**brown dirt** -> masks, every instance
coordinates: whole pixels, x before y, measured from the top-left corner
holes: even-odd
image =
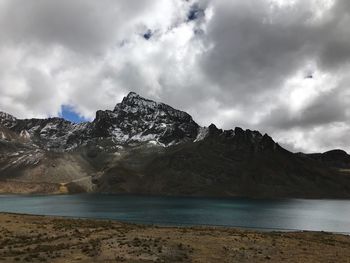
[[[350,236],[316,232],[302,232],[288,233],[251,231],[217,227],[163,227],[136,225],[100,220],[69,219],[65,218],[8,214],[2,213],[0,217],[0,262],[244,262],[350,262]]]
[[[22,182],[14,180],[12,181],[2,181],[4,180],[0,181],[0,193],[3,194],[52,194],[56,194],[60,193],[59,189],[60,185],[55,183],[49,183],[27,182]]]

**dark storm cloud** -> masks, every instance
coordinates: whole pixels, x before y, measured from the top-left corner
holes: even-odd
[[[271,130],[277,129],[286,130],[293,128],[311,128],[319,125],[323,125],[335,122],[347,122],[350,116],[347,111],[349,98],[335,90],[321,95],[300,111],[292,112],[286,105],[282,105],[273,110],[260,121],[261,125],[268,127]]]
[[[328,21],[324,22],[321,32],[317,40],[319,49],[319,59],[321,66],[330,69],[336,68],[344,64],[348,64],[350,56],[350,32],[348,26],[350,22],[350,5],[349,1],[343,0],[339,0],[334,2],[335,4],[330,12]]]
[[[303,1],[285,9],[276,7],[274,9],[264,1],[242,1],[218,2],[212,3],[215,11],[213,18],[208,25],[204,41],[208,47],[213,47],[200,58],[200,64],[208,79],[215,85],[221,85],[215,95],[219,101],[226,104],[235,103],[244,103],[251,101],[253,96],[277,92],[283,84],[285,80],[310,61],[319,61],[319,67],[325,70],[332,70],[349,62],[350,54],[350,36],[347,25],[350,20],[348,15],[349,5],[346,1],[339,1],[324,15],[324,19],[317,20],[313,11],[316,6]]]
[[[201,58],[201,62],[203,69],[212,82],[220,84],[221,88],[217,96],[223,92],[226,99],[225,103],[250,101],[250,96],[259,93],[270,92],[280,88],[287,77],[292,74],[314,56],[313,39],[317,33],[319,27],[313,28],[306,22],[312,17],[307,8],[294,7],[287,11],[283,10],[271,13],[271,8],[265,1],[234,1],[230,3],[224,3],[216,4],[215,15],[208,26],[207,45],[213,45],[212,49]]]
[[[64,0],[57,1],[35,0],[0,0],[0,109],[22,117],[58,115],[62,105],[70,105],[83,117],[93,118],[97,109],[112,108],[129,91],[135,91],[145,96],[168,103],[178,108],[189,111],[200,124],[207,125],[213,122],[225,128],[241,126],[271,133],[275,139],[292,149],[304,149],[323,150],[336,147],[350,150],[350,144],[345,134],[350,130],[349,80],[348,73],[350,69],[350,2],[346,0],[299,0],[295,1],[267,0],[222,0],[182,1],[124,0],[120,1]],[[327,129],[327,139],[321,136]]]

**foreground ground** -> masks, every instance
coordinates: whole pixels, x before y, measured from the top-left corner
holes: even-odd
[[[311,232],[293,233],[269,233],[240,230],[229,228],[190,227],[179,228],[173,227],[161,227],[127,224],[116,222],[97,220],[71,219],[52,217],[6,214],[0,214],[0,262],[350,262],[350,236]]]

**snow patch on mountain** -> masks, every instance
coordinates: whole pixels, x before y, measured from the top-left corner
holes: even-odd
[[[29,140],[30,139],[30,135],[28,131],[26,130],[22,130],[20,133],[20,137],[24,139]]]
[[[120,143],[124,143],[128,141],[129,137],[129,135],[123,133],[121,129],[119,128],[114,128],[113,132],[112,130],[112,135],[115,140]]]
[[[195,140],[193,141],[196,142],[200,141],[206,138],[209,132],[209,131],[208,127],[199,127],[198,132],[198,134]]]
[[[3,133],[5,132],[1,132],[0,135],[2,136],[0,136],[2,140],[5,140],[6,138],[5,134]]]

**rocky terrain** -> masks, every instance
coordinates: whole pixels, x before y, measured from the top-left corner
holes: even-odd
[[[222,130],[212,124],[208,127],[200,127],[189,114],[166,105],[148,100],[131,91],[113,110],[97,111],[95,119],[91,122],[76,124],[60,118],[38,119],[18,119],[6,113],[0,113],[0,193],[61,193],[94,192],[152,194],[173,195],[236,196],[265,197],[350,198],[350,157],[345,151],[337,150],[321,154],[292,153],[284,149],[268,135],[254,131],[237,128],[230,130]]]

